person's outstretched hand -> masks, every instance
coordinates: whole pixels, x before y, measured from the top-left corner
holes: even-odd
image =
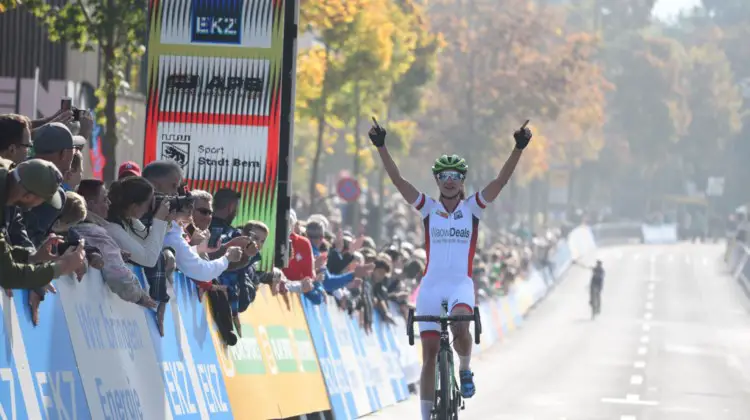
[[[526,120],[526,121],[520,129],[514,132],[513,136],[516,143],[516,149],[522,150],[528,145],[533,135],[531,131],[527,126],[530,120]]]
[[[371,129],[369,130],[368,135],[371,141],[374,146],[379,148],[384,146],[385,139],[387,134],[386,130],[379,125],[376,119],[372,116],[373,125]]]

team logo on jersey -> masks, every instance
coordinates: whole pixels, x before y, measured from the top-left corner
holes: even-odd
[[[450,215],[446,212],[439,210],[437,210],[436,213],[440,216],[447,219]]]
[[[459,210],[454,213],[454,218],[455,220],[459,220],[459,219],[463,218],[463,215],[461,211]]]

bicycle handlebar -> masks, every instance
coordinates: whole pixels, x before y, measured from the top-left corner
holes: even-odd
[[[414,316],[413,319],[414,322],[439,322],[443,321],[454,322],[467,322],[476,320],[474,315],[450,315],[445,317],[437,316]]]

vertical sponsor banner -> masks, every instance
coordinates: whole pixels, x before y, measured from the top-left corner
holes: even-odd
[[[55,281],[62,305],[91,416],[96,419],[162,419],[169,420],[173,418],[165,393],[165,384],[157,368],[158,364],[147,323],[146,310],[132,303],[127,302],[114,295],[106,286],[98,270],[89,270],[84,280],[80,283],[69,276],[60,278]]]
[[[32,379],[35,392],[33,396],[44,418],[49,419],[86,418],[91,416],[86,400],[65,316],[60,299],[56,294],[47,293],[44,301],[39,307],[39,324],[34,326],[31,319],[28,303],[28,291],[16,290],[14,296],[15,319],[11,318],[11,322],[19,326],[23,336],[15,336],[16,340],[23,340],[23,345],[17,341],[14,345],[14,352],[23,349],[23,354],[19,354],[23,371],[27,370]],[[19,378],[22,386],[28,386],[27,379]],[[34,418],[36,410],[32,409],[29,413],[29,418]],[[5,380],[0,372],[0,379]]]
[[[0,334],[4,339],[4,351],[0,360],[0,419],[58,419],[91,418],[76,362],[68,329],[59,299],[55,294],[48,294],[44,302],[39,308],[40,322],[35,328],[32,324],[28,304],[28,290],[14,290],[14,297],[10,298],[3,292],[0,302],[2,321],[0,325]]]
[[[297,0],[149,0],[148,93],[144,164],[159,159],[173,160],[182,167],[190,187],[212,191],[221,187],[228,187],[240,192],[242,197],[236,221],[241,223],[251,219],[264,221],[271,230],[263,255],[274,256],[275,250],[284,251],[287,247],[273,242],[286,242],[286,233],[276,235],[276,227],[286,232],[286,218],[289,202],[285,197],[277,207],[279,180],[284,180],[283,195],[287,194],[288,168],[285,163],[289,154],[292,122],[290,97],[293,93],[293,78],[288,77],[296,56],[285,49],[295,49],[294,44],[285,43],[285,37],[296,37],[295,13]],[[264,265],[270,266],[271,260],[266,258]]]
[[[159,335],[152,310],[147,312],[147,323],[165,387],[167,400],[171,409],[172,416],[176,419],[229,419],[233,418],[221,370],[208,326],[209,321],[205,306],[198,300],[196,286],[180,272],[174,272],[174,286],[170,293],[171,299],[164,317],[164,338]],[[144,287],[147,287],[141,268],[135,267],[133,269]]]
[[[327,304],[317,305],[312,304],[308,299],[303,297],[302,301],[310,332],[325,381],[331,408],[337,420],[348,420],[357,418],[352,384],[346,371],[339,347],[333,331],[333,326]]]
[[[256,299],[246,312],[240,314],[241,334],[236,345],[229,347],[224,345],[211,319],[209,325],[219,358],[234,418],[257,419],[286,418],[330,409],[325,386],[303,310],[297,295],[290,295],[288,303],[282,298],[272,296],[268,287],[263,286],[259,289]]]
[[[418,347],[416,345],[418,338],[418,331],[415,332],[415,346],[409,346],[408,337],[406,333],[406,320],[401,316],[398,305],[394,302],[389,302],[389,309],[392,316],[396,323],[392,328],[393,332],[393,337],[396,347],[400,365],[406,384],[418,383],[421,373],[421,363],[419,359]]]
[[[395,326],[383,322],[380,316],[376,312],[374,319],[373,332],[370,332],[370,337],[368,343],[375,341],[375,337],[371,336],[376,335],[377,347],[371,345],[367,347],[368,358],[381,357],[385,360],[386,378],[391,390],[388,390],[388,385],[382,385],[380,396],[381,408],[403,400],[408,397],[408,389],[404,374],[399,361],[399,350],[395,338],[395,334],[400,332],[406,337],[405,328],[399,329]],[[404,320],[400,313],[393,314],[393,319],[399,319],[405,324]],[[385,392],[392,390],[392,400],[390,397],[390,392]],[[390,305],[395,303],[389,302]]]

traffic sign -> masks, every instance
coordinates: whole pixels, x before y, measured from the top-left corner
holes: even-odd
[[[357,180],[353,178],[347,177],[339,180],[337,184],[337,192],[339,197],[348,202],[352,202],[357,200],[361,194],[361,189],[359,184]]]

